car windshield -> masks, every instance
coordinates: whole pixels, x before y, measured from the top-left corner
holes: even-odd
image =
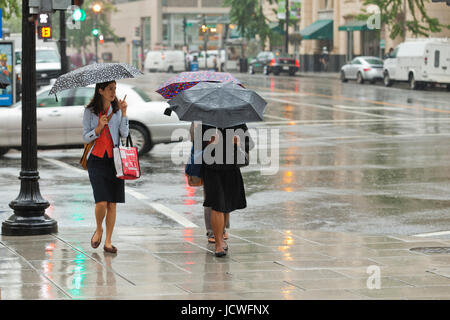
[[[56,63],[60,62],[59,56],[57,52],[53,50],[36,50],[36,63]]]
[[[151,102],[151,99],[150,98],[145,91],[140,88],[136,87],[133,87],[133,90],[146,102]]]
[[[383,61],[380,59],[371,58],[369,59],[365,59],[365,60],[368,64],[375,65],[383,65]]]

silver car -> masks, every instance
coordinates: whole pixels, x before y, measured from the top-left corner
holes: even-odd
[[[342,82],[346,82],[350,79],[355,80],[360,84],[363,84],[366,80],[371,82],[373,84],[379,79],[383,79],[383,60],[377,57],[367,56],[362,56],[354,59],[350,62],[346,64],[341,68],[341,72],[340,77]]]
[[[43,87],[37,93],[37,141],[39,149],[76,148],[82,147],[84,143],[82,136],[83,127],[82,122],[85,106],[89,103],[94,94],[95,86],[66,90],[59,93],[57,102],[54,95],[47,95],[52,86]],[[134,146],[138,147],[139,153],[144,154],[151,150],[154,144],[176,142],[188,138],[189,122],[180,121],[174,112],[169,116],[163,114],[168,105],[165,101],[152,102],[145,92],[138,88],[127,84],[117,83],[116,94],[119,100],[127,95],[126,101],[128,105],[127,114],[130,125],[130,132]],[[21,101],[11,106],[0,108],[0,156],[6,154],[10,148],[21,148],[21,128],[22,110]],[[179,128],[186,129],[182,131],[183,135],[177,135],[176,141],[172,141],[171,137],[174,130]]]

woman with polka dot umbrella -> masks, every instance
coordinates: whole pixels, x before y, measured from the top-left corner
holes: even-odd
[[[192,87],[201,82],[231,82],[244,87],[241,82],[234,77],[230,73],[207,71],[197,71],[195,72],[183,72],[167,81],[156,91],[160,94],[166,99],[170,99],[174,97],[179,93]]]

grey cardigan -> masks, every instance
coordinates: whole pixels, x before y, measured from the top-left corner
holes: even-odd
[[[119,144],[119,137],[127,137],[129,133],[129,122],[127,116],[123,117],[120,108],[111,118],[108,125],[113,142],[114,147],[117,147]],[[85,108],[83,119],[83,138],[84,142],[89,143],[94,140],[95,140],[100,136],[95,134],[95,129],[98,125],[99,117],[89,109]],[[89,158],[92,149],[95,145],[95,142],[93,146],[86,157]],[[112,113],[112,108],[109,108],[108,116]]]

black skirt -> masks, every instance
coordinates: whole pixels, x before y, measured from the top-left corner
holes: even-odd
[[[95,203],[106,201],[106,202],[117,203],[125,203],[125,191],[124,180],[116,178],[116,172],[113,158],[108,158],[106,152],[104,158],[100,158],[91,154],[88,159],[88,168],[89,178],[92,186]]]
[[[205,207],[210,207],[216,211],[227,213],[240,209],[244,209],[247,205],[243,180],[239,167],[235,167],[231,169],[223,170],[218,170],[212,169],[207,166],[203,166],[203,171],[202,175],[204,183],[204,187],[205,199],[203,205]]]

